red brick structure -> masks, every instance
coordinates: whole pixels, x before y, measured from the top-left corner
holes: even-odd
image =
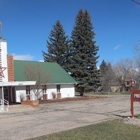
[[[61,93],[57,93],[57,98],[60,99],[61,97]]]
[[[7,61],[8,69],[7,67],[8,71],[8,81],[10,82],[14,81],[14,65],[13,56],[11,55],[7,55]]]
[[[27,101],[31,100],[30,99],[30,95],[25,96],[27,97]]]
[[[47,94],[43,94],[43,100],[47,100]]]
[[[29,100],[31,101],[22,101],[21,104],[24,105],[31,105],[33,107],[39,107],[39,100],[31,100],[33,101]]]

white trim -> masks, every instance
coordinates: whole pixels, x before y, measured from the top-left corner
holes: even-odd
[[[31,85],[35,85],[36,83],[36,81],[17,81],[15,82],[0,82],[0,87],[7,86],[22,86]]]
[[[46,83],[46,85],[58,85],[67,84],[65,85],[74,84],[78,84],[78,82],[76,83],[77,82],[73,83]]]

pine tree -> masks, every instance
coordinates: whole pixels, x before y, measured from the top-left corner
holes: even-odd
[[[107,70],[107,63],[103,60],[100,66],[101,76],[104,76],[106,74]]]
[[[69,52],[72,55],[69,55],[68,60],[69,61],[68,68],[71,74],[78,82],[77,88],[80,90],[80,94],[83,95],[84,93],[84,91],[87,87],[87,89],[96,90],[100,84],[99,71],[98,71],[96,66],[98,57],[100,56],[96,56],[99,48],[94,44],[97,43],[93,40],[95,35],[94,31],[93,30],[93,25],[92,25],[90,16],[87,10],[86,11],[80,10],[77,16],[76,17],[74,29],[73,28],[71,39],[71,48]]]
[[[55,25],[53,25],[53,28],[50,33],[49,40],[48,42],[47,40],[47,45],[48,53],[47,53],[43,51],[42,52],[44,57],[44,61],[47,62],[56,62],[62,66],[63,67],[64,67],[64,63],[66,60],[65,61],[65,56],[68,50],[68,46],[69,42],[68,38],[65,34],[65,32],[62,25],[61,24],[59,20],[58,19]]]
[[[103,91],[108,92],[110,91],[110,85],[116,83],[116,76],[111,64],[112,63],[107,63],[103,60],[100,66],[101,76],[102,87]]]

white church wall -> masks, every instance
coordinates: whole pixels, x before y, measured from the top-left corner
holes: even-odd
[[[21,102],[21,98],[22,96],[25,101],[26,99],[26,87],[24,86],[19,86],[15,87],[15,92],[16,96],[15,94],[16,98],[16,102]]]
[[[2,99],[2,88],[0,88],[0,99]]]
[[[1,56],[0,61],[1,59],[1,67],[6,68],[3,72],[4,77],[2,77],[2,82],[8,82],[8,76],[7,63],[7,42],[4,40],[0,40],[0,47],[1,51],[0,49],[1,53],[0,51]]]
[[[73,84],[61,84],[60,87],[61,98],[72,97],[76,96],[75,95],[75,89]],[[48,99],[52,99],[53,98],[52,93],[56,93],[57,95],[57,85],[48,85],[47,88]]]
[[[65,85],[61,85],[60,88],[61,97],[63,98],[70,97],[74,97],[75,95],[75,89],[73,84],[63,84]]]
[[[47,97],[48,99],[52,99],[53,98],[52,93],[57,93],[56,86],[57,85],[47,85],[47,91],[46,89]]]

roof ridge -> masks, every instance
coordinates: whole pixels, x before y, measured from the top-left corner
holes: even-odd
[[[17,61],[28,62],[37,62],[44,63],[41,61],[29,60],[15,60],[13,61]],[[55,63],[59,65],[57,62],[43,62],[46,63]]]

